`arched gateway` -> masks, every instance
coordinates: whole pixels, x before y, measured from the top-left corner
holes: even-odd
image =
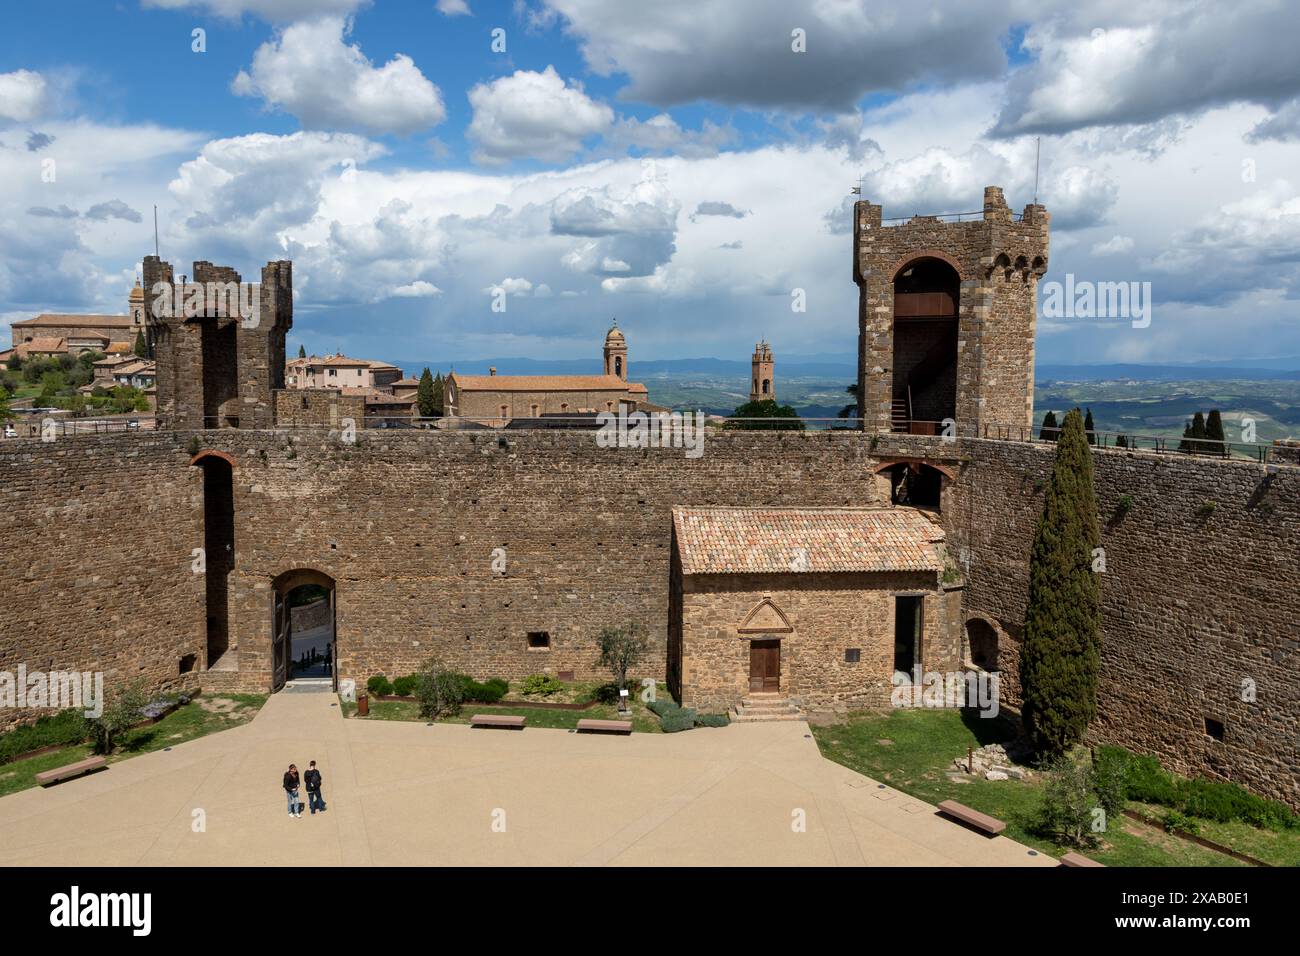
[[[272,691],[279,691],[288,680],[329,680],[337,690],[337,647],[335,629],[335,604],[336,586],[333,577],[314,569],[298,568],[280,573],[273,580],[272,671]]]

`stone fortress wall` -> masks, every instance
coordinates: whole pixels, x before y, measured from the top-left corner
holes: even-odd
[[[595,637],[605,624],[638,619],[655,637],[654,657],[642,676],[665,676],[672,505],[857,505],[887,503],[887,485],[874,469],[897,457],[941,462],[957,476],[943,492],[942,517],[949,549],[967,569],[963,613],[997,628],[1006,700],[1016,702],[1015,657],[1026,592],[1027,556],[1053,454],[1049,443],[832,433],[709,432],[703,457],[688,460],[679,449],[601,449],[587,432],[360,432],[353,446],[321,429],[124,434],[0,442],[0,669],[104,670],[108,684],[141,677],[158,686],[193,686],[205,664],[204,580],[191,570],[194,549],[203,546],[203,469],[190,464],[195,448],[219,451],[233,458],[234,548],[229,614],[241,689],[269,691],[272,582],[289,570],[313,569],[335,579],[340,676],[407,673],[431,654],[479,678],[572,670],[581,678],[597,677]],[[1157,754],[1175,769],[1227,777],[1300,806],[1300,679],[1300,468],[1099,448],[1094,457],[1105,554],[1101,712],[1092,737]],[[529,631],[549,632],[551,650],[529,650]],[[506,572],[491,570],[495,548],[505,548]],[[1206,734],[1206,717],[1224,725],[1222,741]],[[33,715],[5,711],[0,724]],[[1133,499],[1127,514],[1116,514],[1122,496]]]

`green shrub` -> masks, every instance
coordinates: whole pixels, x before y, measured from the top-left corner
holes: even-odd
[[[1096,749],[1093,758],[1091,780],[1093,789],[1108,818],[1117,817],[1123,810],[1128,800],[1128,778],[1132,755],[1122,748],[1102,746]]]
[[[48,746],[70,746],[85,741],[89,733],[89,726],[82,712],[74,709],[67,709],[51,715],[43,716],[33,723],[19,726],[0,736],[0,764],[7,763],[27,753]]]
[[[543,695],[557,692],[564,689],[564,684],[558,680],[546,674],[534,674],[525,678],[521,687],[521,692],[525,695]]]
[[[142,681],[136,681],[129,685],[120,686],[113,695],[104,701],[101,714],[97,717],[86,719],[96,754],[111,754],[117,738],[140,719],[145,708],[150,702],[150,695],[146,692]]]
[[[420,704],[420,716],[434,721],[443,716],[453,716],[458,713],[464,697],[465,676],[441,668],[434,660],[428,660],[419,673],[415,695]]]
[[[1172,806],[1177,804],[1178,799],[1177,786],[1172,776],[1164,770],[1157,758],[1146,755],[1131,754],[1127,771],[1127,791],[1129,799],[1145,802]]]
[[[1195,835],[1199,834],[1199,823],[1175,809],[1167,809],[1164,813],[1162,821],[1163,825],[1171,832]]]
[[[394,691],[394,686],[383,674],[371,676],[367,682],[367,689],[372,697],[385,696],[392,695]]]
[[[1034,831],[1060,845],[1081,847],[1094,846],[1098,840],[1093,827],[1099,803],[1092,789],[1090,768],[1072,760],[1067,756],[1062,756],[1049,765],[1042,793],[1042,801],[1033,824]]]
[[[493,678],[481,683],[464,676],[463,684],[465,700],[483,703],[495,703],[501,700],[508,690],[508,683],[500,678]]]
[[[675,701],[665,698],[659,698],[646,704],[647,708],[661,718],[680,711],[682,709]]]
[[[728,726],[730,722],[730,717],[724,713],[722,714],[701,714],[696,716],[694,724],[698,727],[721,727]]]
[[[619,688],[616,682],[609,682],[596,687],[590,694],[590,699],[602,704],[617,704],[619,700]]]
[[[1180,781],[1178,789],[1178,808],[1188,815],[1219,822],[1241,821],[1265,829],[1281,829],[1296,826],[1298,822],[1295,814],[1285,805],[1256,795],[1233,783],[1196,778]]]
[[[695,725],[696,715],[694,710],[678,708],[676,712],[661,717],[661,726],[664,733],[673,733],[692,729]]]
[[[398,696],[405,697],[413,697],[419,680],[418,674],[412,674],[395,679],[392,683],[392,693]]]

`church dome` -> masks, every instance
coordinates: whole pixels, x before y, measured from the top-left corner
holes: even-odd
[[[608,332],[605,341],[606,347],[617,345],[624,345],[625,341],[623,333],[619,330],[616,323],[615,323]]]

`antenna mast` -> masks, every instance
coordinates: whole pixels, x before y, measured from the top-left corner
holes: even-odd
[[[1034,205],[1038,204],[1039,175],[1041,148],[1041,136],[1036,137],[1036,152],[1035,175],[1034,198]]]
[[[158,238],[157,209],[156,203],[153,207],[154,219],[155,247],[155,256],[160,258]]]

